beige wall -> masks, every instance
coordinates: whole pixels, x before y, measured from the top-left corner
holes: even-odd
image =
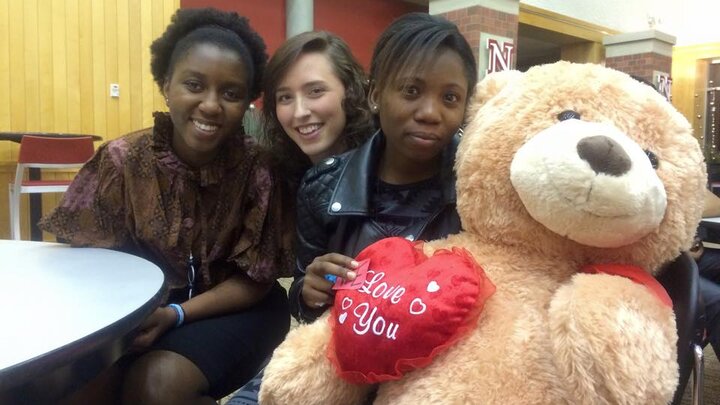
[[[0,105],[0,131],[27,131],[80,133],[100,135],[107,140],[150,125],[152,111],[165,108],[164,103],[150,74],[149,44],[163,32],[180,1],[174,0],[0,0]],[[7,190],[17,153],[17,145],[10,142],[0,142],[0,238],[9,237]],[[120,98],[109,97],[110,83],[120,84]],[[54,206],[54,197],[49,197],[44,205],[46,211]],[[25,210],[22,218],[28,217]]]

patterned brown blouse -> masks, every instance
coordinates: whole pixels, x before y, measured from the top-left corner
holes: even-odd
[[[152,261],[163,269],[169,289],[184,289],[188,283],[188,260],[191,253],[198,262],[194,294],[205,291],[238,272],[243,272],[257,282],[267,283],[289,272],[294,261],[292,242],[294,235],[292,216],[282,211],[280,194],[274,184],[269,167],[251,138],[238,135],[227,140],[214,162],[196,170],[181,162],[171,148],[173,125],[167,113],[155,113],[155,127],[133,133],[104,144],[79,172],[57,208],[40,222],[40,227],[75,245],[117,249],[140,256]]]

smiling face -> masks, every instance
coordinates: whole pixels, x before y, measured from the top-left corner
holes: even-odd
[[[276,113],[279,122],[285,132],[310,159],[314,164],[324,158],[343,151],[344,147],[341,136],[346,124],[346,117],[342,104],[345,94],[345,88],[335,73],[331,63],[324,53],[313,52],[301,55],[288,70],[279,84],[275,93]]]
[[[192,166],[197,167],[207,164],[215,158],[223,141],[240,130],[243,116],[248,106],[248,76],[246,67],[237,53],[208,44],[201,43],[190,48],[186,56],[178,60],[172,71],[172,75],[163,87],[174,126],[172,145],[175,152],[182,161]]]
[[[370,95],[370,104],[378,113],[381,127],[386,137],[385,162],[391,166],[408,168],[415,167],[428,167],[432,175],[437,166],[427,164],[439,159],[442,150],[451,140],[463,121],[467,101],[468,81],[461,58],[454,50],[442,49],[423,68],[411,75],[401,71],[394,80],[385,84],[383,89],[373,89]]]

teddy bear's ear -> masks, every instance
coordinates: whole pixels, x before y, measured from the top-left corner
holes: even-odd
[[[485,104],[503,89],[510,84],[518,81],[522,75],[522,72],[515,70],[505,70],[507,71],[496,72],[489,74],[476,85],[474,94],[469,106],[467,116],[471,117],[481,106]]]

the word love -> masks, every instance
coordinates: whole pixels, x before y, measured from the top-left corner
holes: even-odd
[[[385,272],[377,272],[373,270],[367,270],[368,277],[370,277],[358,291],[362,293],[370,295],[374,298],[381,298],[385,300],[389,300],[392,304],[398,304],[406,291],[404,287],[397,285],[389,286],[386,282],[382,281],[385,276]]]
[[[384,281],[385,273],[369,270],[367,279],[362,287],[356,291],[360,294],[355,296],[357,303],[349,296],[344,296],[340,304],[341,310],[338,316],[338,322],[344,325],[350,315],[353,319],[352,329],[354,333],[361,336],[370,333],[395,341],[401,326],[399,319],[403,312],[415,316],[424,314],[428,306],[418,297],[411,300],[407,306],[401,305],[407,289],[399,284],[392,285]],[[439,291],[440,287],[436,281],[430,281],[427,286],[426,290],[431,293]],[[397,320],[389,320],[387,315],[381,312],[381,308],[396,315],[392,318]],[[365,300],[362,295],[369,296]],[[399,311],[392,309],[396,307]]]

